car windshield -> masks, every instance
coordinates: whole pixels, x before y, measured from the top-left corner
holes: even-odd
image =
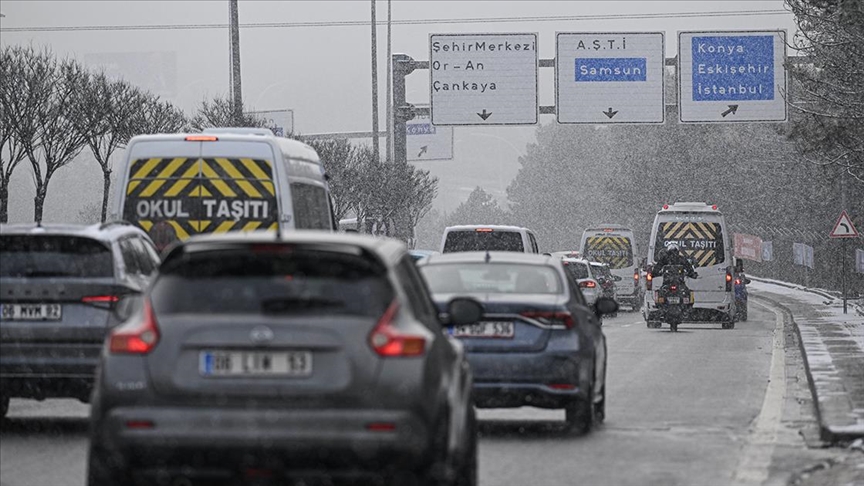
[[[507,263],[446,263],[421,266],[421,271],[432,292],[436,294],[471,293],[504,294],[562,294],[562,282],[553,268],[548,266]]]

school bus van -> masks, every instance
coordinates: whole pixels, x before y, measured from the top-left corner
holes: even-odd
[[[653,224],[647,261],[650,266],[655,263],[660,250],[674,243],[684,255],[690,258],[698,275],[698,279],[688,279],[687,284],[694,294],[694,308],[688,321],[721,322],[724,329],[734,328],[735,318],[735,304],[733,284],[734,274],[734,263],[725,218],[716,205],[709,205],[703,202],[677,202],[665,205],[657,212]],[[643,313],[649,327],[657,325],[658,316],[653,290],[659,289],[662,284],[662,277],[653,278],[646,292]]]
[[[127,146],[124,159],[118,168],[118,187],[112,208],[112,218],[129,221],[147,231],[160,250],[172,242],[195,234],[241,231],[288,229],[312,229],[333,231],[335,227],[329,190],[323,167],[315,150],[302,142],[275,136],[268,129],[232,128],[206,129],[201,133],[144,135],[133,137]]]
[[[616,283],[617,290],[616,295],[619,303],[626,303],[634,310],[641,308],[643,296],[640,280],[641,277],[636,260],[638,253],[632,230],[625,226],[614,224],[603,224],[583,230],[580,251],[584,258],[590,260],[608,264],[612,274],[620,279]]]

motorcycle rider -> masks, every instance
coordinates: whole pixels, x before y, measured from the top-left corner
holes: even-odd
[[[677,244],[673,243],[667,247],[665,253],[662,248],[658,253],[658,257],[652,270],[652,277],[662,276],[662,270],[667,265],[680,265],[684,267],[685,273],[689,278],[698,278],[698,275],[689,259],[680,252]]]

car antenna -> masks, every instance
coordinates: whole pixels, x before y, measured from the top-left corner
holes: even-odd
[[[484,259],[485,263],[489,263],[491,256],[488,249],[487,248],[485,257]]]

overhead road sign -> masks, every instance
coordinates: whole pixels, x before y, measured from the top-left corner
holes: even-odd
[[[847,212],[843,210],[840,216],[835,224],[833,229],[829,235],[832,238],[856,238],[860,236],[857,230],[854,226]]]
[[[743,122],[782,122],[787,120],[787,107],[785,98],[787,87],[785,64],[786,58],[786,30],[768,31],[678,32],[678,91],[679,119],[682,123]]]
[[[663,33],[560,33],[556,33],[556,103],[557,119],[559,123],[580,123],[597,124],[620,123],[664,123],[665,117],[664,82],[665,50]]]
[[[538,120],[538,67],[537,34],[515,33],[489,33],[485,34],[430,34],[430,79],[431,120],[433,125],[515,125],[536,124]]]
[[[411,120],[406,122],[406,140],[407,160],[412,161],[443,160],[453,160],[453,128],[446,126],[435,126],[428,115],[420,115]]]

